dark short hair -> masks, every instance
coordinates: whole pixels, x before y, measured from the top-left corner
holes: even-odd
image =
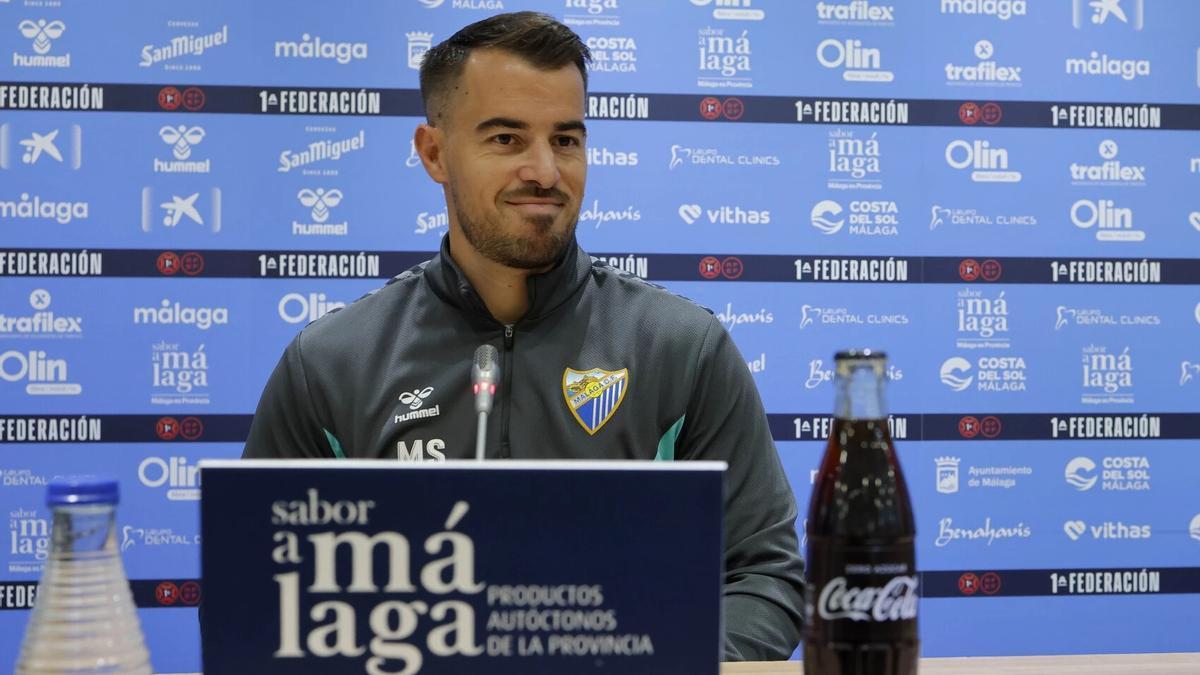
[[[590,51],[576,33],[547,14],[527,11],[496,15],[469,25],[425,53],[420,70],[420,87],[427,120],[432,124],[441,116],[450,91],[462,73],[466,61],[473,49],[494,48],[515,54],[539,69],[555,70],[574,63],[582,76],[585,92],[587,87],[587,65],[591,60]]]

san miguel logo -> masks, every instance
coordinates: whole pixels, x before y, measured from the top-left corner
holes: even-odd
[[[563,394],[570,411],[577,421],[590,435],[594,435],[614,414],[621,404],[627,389],[628,379],[628,368],[617,371],[606,371],[599,368],[583,371],[566,368],[563,375]]]

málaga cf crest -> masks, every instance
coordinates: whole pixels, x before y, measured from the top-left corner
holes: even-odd
[[[569,409],[576,419],[593,436],[613,415],[622,402],[628,386],[628,368],[617,371],[607,371],[600,369],[582,371],[566,368],[563,375],[563,393]]]

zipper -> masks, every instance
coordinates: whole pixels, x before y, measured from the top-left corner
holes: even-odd
[[[502,363],[503,393],[501,397],[502,402],[501,409],[501,439],[500,458],[511,458],[509,443],[509,430],[510,402],[512,394],[512,364],[514,360],[512,356],[514,337],[514,329],[512,324],[504,324],[504,351]]]

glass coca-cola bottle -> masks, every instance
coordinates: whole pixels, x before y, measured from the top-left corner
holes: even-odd
[[[916,673],[919,650],[917,623],[918,589],[914,544],[915,528],[910,499],[890,435],[883,394],[887,356],[874,350],[840,352],[836,356],[836,391],[835,420],[814,485],[807,522],[805,635],[803,651],[804,673],[826,675],[903,675]]]

